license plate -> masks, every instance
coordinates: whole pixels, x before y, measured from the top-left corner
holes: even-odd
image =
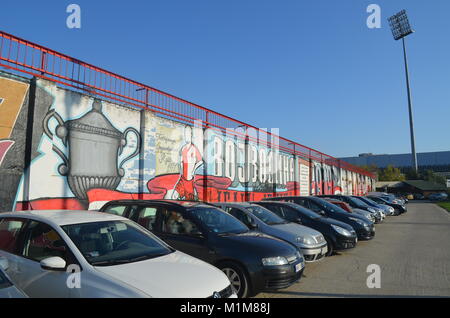
[[[295,271],[298,272],[303,268],[303,263],[298,263],[300,264],[296,264],[295,267]]]

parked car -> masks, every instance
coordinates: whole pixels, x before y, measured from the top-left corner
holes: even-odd
[[[443,201],[447,200],[448,196],[446,193],[433,193],[428,196],[428,199],[434,201]]]
[[[258,202],[252,202],[268,209],[289,222],[293,222],[307,226],[321,232],[327,242],[328,247],[327,256],[332,255],[335,251],[349,249],[355,247],[358,239],[356,233],[352,227],[346,223],[338,221],[334,219],[322,216],[300,205],[291,202],[271,201],[262,201]]]
[[[104,212],[122,215],[138,223],[158,236],[174,248],[212,264],[223,271],[231,281],[234,292],[240,297],[250,296],[265,290],[283,289],[290,286],[301,278],[305,264],[304,259],[296,247],[284,241],[259,232],[251,231],[241,222],[224,211],[213,205],[199,202],[168,200],[122,200],[109,202],[99,210]]]
[[[30,297],[59,298],[75,297],[88,298],[109,298],[186,297],[190,298],[217,297],[228,297],[235,296],[227,276],[216,268],[202,261],[175,250],[144,228],[129,220],[119,216],[87,211],[73,211],[57,210],[49,211],[12,212],[0,214],[0,258],[7,259],[9,266],[6,272],[13,282]],[[76,279],[72,276],[78,272],[81,276],[80,288],[68,288],[76,286]],[[69,280],[73,285],[68,285]]]
[[[354,197],[362,201],[368,205],[375,208],[382,209],[384,214],[389,216],[394,215],[395,211],[396,210],[392,207],[384,204],[381,204],[377,203],[369,198],[361,196],[356,197],[355,195]]]
[[[374,216],[375,220],[375,223],[379,223],[383,221],[384,217],[384,214],[383,214],[381,209],[372,207],[361,201],[352,196],[338,195],[322,195],[316,197],[323,198],[325,197],[332,198],[343,201],[347,203],[354,209],[364,210],[370,213]]]
[[[425,198],[425,196],[423,194],[417,193],[413,195],[414,199],[417,200],[424,200]]]
[[[321,215],[349,224],[356,232],[359,240],[371,240],[375,235],[375,228],[373,222],[368,221],[367,219],[358,215],[350,214],[339,207],[330,203],[325,200],[318,197],[308,196],[309,197],[295,196],[289,196],[287,197],[282,197],[270,198],[274,200],[292,202],[303,206]]]
[[[364,210],[353,208],[347,203],[333,198],[328,198],[324,197],[322,198],[329,202],[336,205],[344,210],[349,213],[353,213],[357,214],[366,218],[370,221],[375,223],[376,221],[375,217],[369,212]]]
[[[370,196],[366,196],[377,203],[381,204],[385,204],[394,208],[395,210],[395,214],[393,215],[397,215],[408,212],[407,211],[407,209],[405,205],[402,205],[398,203],[394,203],[394,200],[389,199],[389,197],[385,196],[386,197],[368,195]]]
[[[379,197],[385,200],[394,204],[405,205],[406,203],[406,201],[405,200],[401,198],[397,198],[394,194],[383,192],[373,192],[368,194],[369,197]]]
[[[0,259],[0,298],[28,298],[21,290],[14,285],[5,272],[8,268],[8,263],[7,259],[1,258]]]
[[[287,241],[295,246],[300,250],[304,257],[306,262],[318,261],[324,257],[327,251],[327,243],[323,235],[319,232],[311,228],[291,222],[287,221],[269,210],[257,204],[243,202],[241,203],[217,203],[215,204],[245,224],[250,229],[255,230],[280,239]]]

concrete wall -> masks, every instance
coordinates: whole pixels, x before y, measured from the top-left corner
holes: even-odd
[[[0,73],[0,211],[32,209],[96,209],[108,200],[129,198],[152,199],[178,199],[220,201],[256,200],[275,195],[303,195],[341,192],[351,194],[361,194],[369,190],[370,180],[338,168],[268,148],[264,141],[256,140],[245,141],[213,129],[205,129],[195,125],[191,126],[157,116],[150,111],[138,110],[100,100],[95,97],[64,89],[52,82],[40,79],[30,81]]]

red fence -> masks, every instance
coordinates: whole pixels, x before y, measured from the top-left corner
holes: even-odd
[[[257,130],[260,138],[248,136],[247,139],[256,141],[266,140],[266,144],[271,147],[275,147],[282,151],[352,171],[374,178],[374,175],[362,169],[313,149],[274,134],[258,130],[258,128],[201,106],[119,75],[76,59],[45,47],[0,31],[0,65],[10,70],[54,81],[64,86],[83,92],[100,96],[107,100],[133,107],[148,109],[162,116],[174,119],[181,122],[192,124],[197,120],[201,120],[203,126],[224,132],[228,129],[243,127]],[[241,133],[233,133],[240,138],[245,139],[245,132]]]

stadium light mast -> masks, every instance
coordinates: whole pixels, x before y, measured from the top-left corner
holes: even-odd
[[[415,146],[415,142],[414,127],[413,118],[412,101],[410,85],[409,76],[407,56],[406,49],[405,41],[405,37],[414,32],[411,28],[407,15],[405,10],[402,10],[388,19],[392,32],[393,36],[396,41],[402,39],[404,58],[406,78],[408,101],[409,114],[410,130],[411,146],[412,154],[412,162],[413,168],[417,173],[418,169],[417,158]]]

